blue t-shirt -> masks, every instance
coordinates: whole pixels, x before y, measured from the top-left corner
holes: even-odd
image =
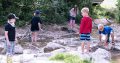
[[[113,29],[112,28],[108,26],[104,26],[104,30],[103,31],[99,31],[99,34],[104,34],[107,35],[105,34],[110,34]]]

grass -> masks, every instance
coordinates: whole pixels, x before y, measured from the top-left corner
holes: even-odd
[[[79,56],[65,53],[61,53],[59,54],[58,54],[50,58],[50,60],[63,61],[65,63],[91,63],[91,61],[84,59],[86,60],[81,59]]]

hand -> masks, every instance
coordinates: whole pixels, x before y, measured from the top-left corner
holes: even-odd
[[[43,31],[43,29],[40,29],[40,31]]]
[[[10,46],[11,45],[9,41],[7,41],[7,46]]]

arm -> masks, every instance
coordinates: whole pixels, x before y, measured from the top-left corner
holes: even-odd
[[[5,31],[5,37],[8,45],[10,45],[9,39],[8,36],[8,31]]]
[[[17,33],[15,36],[15,42],[18,43],[17,37]]]
[[[101,43],[101,34],[99,34],[99,40]]]
[[[42,28],[41,24],[42,25],[43,24],[38,23],[39,27],[40,30],[43,31]]]
[[[115,44],[114,39],[114,32],[111,33],[112,41],[113,46]]]
[[[90,26],[90,34],[92,31],[92,21],[91,19]]]
[[[41,25],[42,24],[38,23],[39,27],[39,29],[41,29]]]
[[[80,26],[80,33],[82,33],[85,25],[84,24],[84,19],[82,18]]]

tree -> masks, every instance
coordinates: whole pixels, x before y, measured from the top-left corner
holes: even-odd
[[[117,0],[118,4],[117,3],[117,7],[116,14],[115,12],[117,22],[120,23],[120,0]]]
[[[79,10],[85,6],[89,7],[90,9],[90,13],[92,16],[92,4],[91,0],[0,0],[0,24],[2,24],[6,22],[7,20],[6,16],[10,13],[15,13],[20,18],[18,22],[20,23],[18,24],[22,26],[26,24],[25,23],[30,21],[33,15],[33,11],[37,9],[40,10],[41,10],[42,14],[41,12],[41,17],[44,22],[47,23],[45,22],[50,23],[57,23],[62,24],[66,22],[69,14],[69,10],[75,5],[77,5],[79,8]],[[79,22],[81,15],[79,14],[77,17],[77,22]],[[78,12],[80,13],[82,12]]]

